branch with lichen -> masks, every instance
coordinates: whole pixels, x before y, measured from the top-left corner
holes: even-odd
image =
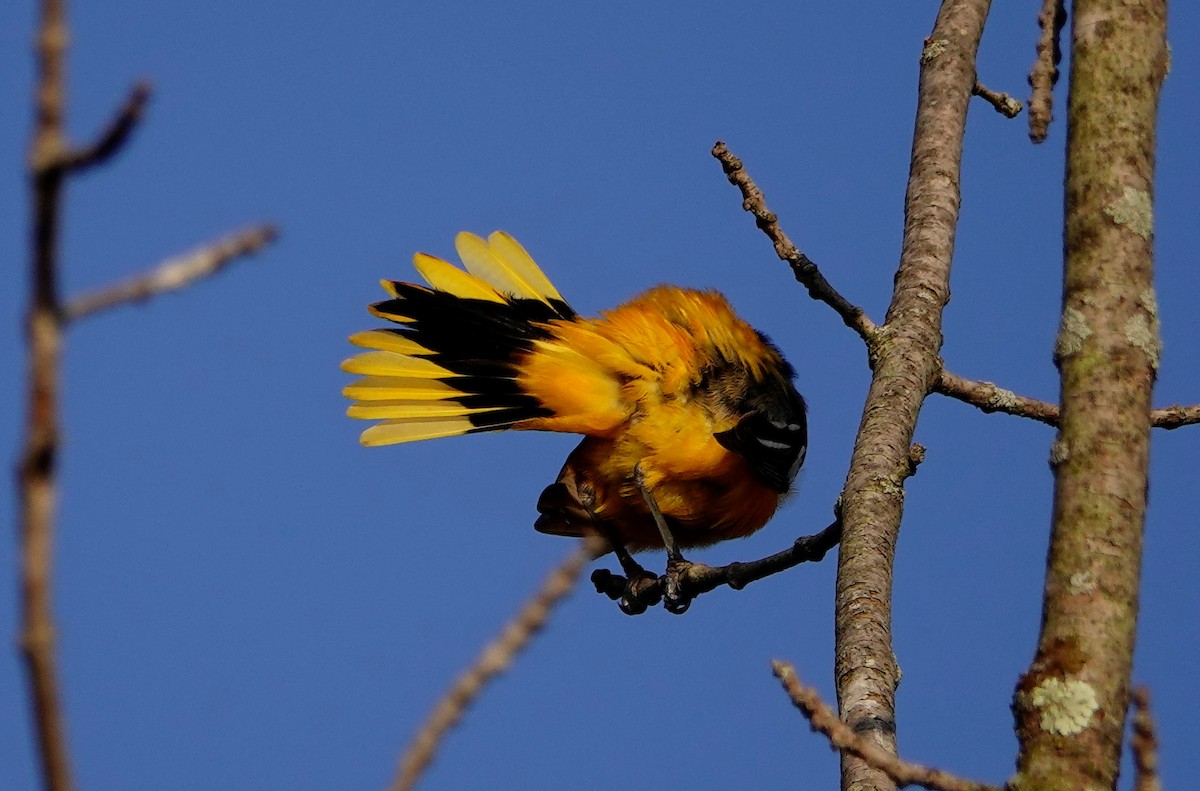
[[[1056,404],[1020,395],[991,382],[967,379],[942,368],[934,385],[934,392],[975,406],[985,413],[997,412],[1030,419],[1055,427],[1059,425],[1060,407]],[[1150,414],[1152,427],[1169,430],[1200,423],[1200,404],[1187,405],[1175,405],[1153,409]]]
[[[1002,791],[999,787],[964,779],[941,770],[905,761],[864,738],[841,720],[835,711],[822,700],[816,690],[803,684],[790,663],[775,660],[771,662],[774,675],[778,678],[792,702],[808,721],[813,731],[824,735],[834,749],[845,755],[852,755],[884,774],[900,787],[916,785],[937,791]]]
[[[1061,380],[1061,422],[1051,458],[1055,482],[1052,527],[1036,656],[1015,690],[1013,710],[1020,749],[1014,786],[1032,788],[1114,788],[1119,767],[1136,628],[1148,476],[1152,388],[1159,360],[1160,342],[1153,286],[1152,195],[1158,98],[1167,65],[1165,1],[1153,0],[1133,5],[1116,0],[1077,0],[1072,39],[1064,231],[1065,260],[1062,319],[1054,353]],[[1092,25],[1094,19],[1109,19],[1110,25]]]
[[[1022,102],[1006,93],[994,91],[977,80],[972,89],[972,94],[983,99],[993,106],[996,111],[1008,118],[1014,118],[1019,115],[1023,108]]]

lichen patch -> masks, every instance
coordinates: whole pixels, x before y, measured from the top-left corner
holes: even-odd
[[[1094,333],[1088,324],[1087,319],[1082,312],[1072,307],[1066,307],[1063,312],[1060,328],[1055,347],[1055,357],[1060,360],[1079,352],[1082,348],[1084,341]]]
[[[1063,736],[1075,735],[1086,729],[1093,715],[1099,707],[1095,689],[1089,684],[1080,680],[1052,677],[1044,680],[1030,692],[1030,703],[1040,711],[1040,726],[1043,730]]]
[[[1126,186],[1121,195],[1105,206],[1104,211],[1117,225],[1126,227],[1144,239],[1149,239],[1153,232],[1153,211],[1152,202],[1149,192]]]

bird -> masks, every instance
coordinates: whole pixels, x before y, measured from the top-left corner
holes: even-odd
[[[580,316],[560,294],[523,246],[507,233],[498,230],[485,238],[465,231],[454,238],[463,268],[426,253],[415,253],[412,263],[426,284],[381,280],[389,299],[369,305],[370,314],[391,324],[350,335],[350,343],[366,350],[342,362],[342,370],[360,377],[344,388],[350,418],[378,421],[360,434],[362,445],[377,446],[499,430],[542,430],[583,435],[555,480],[538,497],[536,530],[559,536],[603,535],[632,581],[643,570],[630,553],[666,549],[668,572],[688,564],[680,551],[749,535],[766,525],[791,490],[807,451],[806,403],[794,385],[795,371],[772,341],[738,316],[720,292],[660,284],[593,318]]]

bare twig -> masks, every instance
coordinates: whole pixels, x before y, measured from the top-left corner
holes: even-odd
[[[444,694],[407,748],[400,762],[397,775],[390,787],[391,791],[407,791],[414,787],[435,756],[442,741],[476,699],[488,682],[507,669],[513,660],[545,625],[554,607],[570,593],[586,565],[609,547],[602,539],[596,537],[582,541],[577,549],[547,576],[540,589],[516,614],[493,641],[485,647],[471,667],[464,671]]]
[[[934,392],[971,404],[988,413],[997,412],[1028,418],[1052,426],[1057,426],[1059,410],[1056,404],[1025,397],[986,381],[968,380],[944,369],[939,372],[934,384]]]
[[[57,673],[51,584],[54,520],[57,497],[55,475],[59,437],[58,394],[61,336],[57,275],[58,259],[58,226],[64,176],[57,159],[66,147],[63,120],[65,97],[65,55],[68,33],[62,0],[42,0],[36,46],[38,75],[35,91],[34,133],[29,163],[32,186],[32,286],[26,327],[29,350],[28,373],[28,417],[23,451],[17,469],[22,566],[20,647],[26,666],[44,788],[48,791],[68,791],[72,785]]]
[[[1037,56],[1028,78],[1032,91],[1029,103],[1029,136],[1034,143],[1045,142],[1052,117],[1053,88],[1059,76],[1058,65],[1061,59],[1060,34],[1066,19],[1066,12],[1063,0],[1044,0],[1038,18],[1040,33],[1036,48]]]
[[[143,81],[134,85],[123,104],[114,115],[109,124],[93,144],[83,148],[72,149],[65,152],[60,162],[60,167],[75,172],[80,172],[103,163],[116,154],[126,142],[142,116],[145,107],[151,95],[151,88],[149,83]]]
[[[837,751],[855,756],[888,776],[900,787],[915,785],[938,791],[1000,791],[999,787],[967,780],[940,770],[905,761],[864,739],[838,717],[835,711],[823,702],[815,689],[802,684],[791,664],[776,660],[771,663],[773,671],[794,704],[803,714],[814,731],[823,734]]]
[[[996,111],[1008,118],[1015,118],[1024,109],[1021,101],[1005,93],[994,91],[976,80],[972,91],[973,95],[980,97],[992,105]]]
[[[1139,686],[1133,692],[1132,703],[1135,710],[1133,720],[1133,734],[1131,742],[1135,768],[1134,791],[1161,791],[1162,787],[1158,774],[1158,745],[1155,726],[1150,709],[1150,697],[1148,689]]]
[[[271,225],[261,225],[246,229],[182,255],[165,261],[149,271],[124,282],[97,290],[67,301],[63,313],[65,319],[73,321],[122,305],[143,301],[160,294],[184,288],[200,279],[214,275],[239,258],[256,253],[278,237],[277,229]]]
[[[768,209],[762,192],[745,170],[742,161],[730,152],[724,142],[718,140],[711,152],[719,160],[730,183],[738,187],[743,197],[743,208],[754,215],[757,224],[772,241],[778,257],[790,265],[797,280],[805,286],[812,298],[826,303],[836,311],[848,327],[854,329],[871,349],[877,329],[861,308],[852,304],[833,288],[810,259],[794,245],[778,224],[778,217]]]
[[[1200,404],[1191,405],[1174,405],[1167,407],[1151,410],[1151,420],[1154,427],[1169,430],[1189,425],[1194,425],[1200,423]]]
[[[689,564],[678,578],[679,592],[677,599],[678,612],[684,611],[693,599],[722,585],[738,590],[755,581],[794,567],[800,563],[820,561],[841,539],[841,523],[839,518],[819,533],[797,539],[791,547],[768,557],[748,562],[737,562],[717,567],[696,563]],[[613,600],[622,600],[622,610],[628,614],[639,614],[662,599],[667,577],[662,576],[649,584],[631,586],[629,579],[605,569],[597,569],[590,578],[597,590]]]
[[[934,385],[934,392],[975,406],[987,413],[998,412],[1034,420],[1050,426],[1059,426],[1059,405],[1019,395],[988,381],[969,380],[943,369]],[[1151,410],[1151,423],[1153,427],[1169,430],[1200,423],[1200,404],[1188,405],[1175,405]]]

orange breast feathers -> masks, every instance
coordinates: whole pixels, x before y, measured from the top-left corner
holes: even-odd
[[[353,335],[352,342],[374,350],[348,360],[343,368],[364,377],[346,388],[351,416],[383,421],[363,432],[363,443],[372,445],[507,428],[557,431],[586,435],[540,503],[539,531],[578,536],[596,529],[598,520],[632,550],[663,546],[643,492],[651,494],[682,547],[702,545],[751,533],[768,522],[803,461],[806,442],[805,405],[792,384],[792,369],[768,340],[735,315],[725,298],[716,292],[659,286],[596,318],[578,317],[513,238],[498,232],[486,239],[461,233],[455,243],[468,271],[419,253],[414,262],[431,287],[385,282],[393,299],[372,306],[372,312],[401,326]]]

